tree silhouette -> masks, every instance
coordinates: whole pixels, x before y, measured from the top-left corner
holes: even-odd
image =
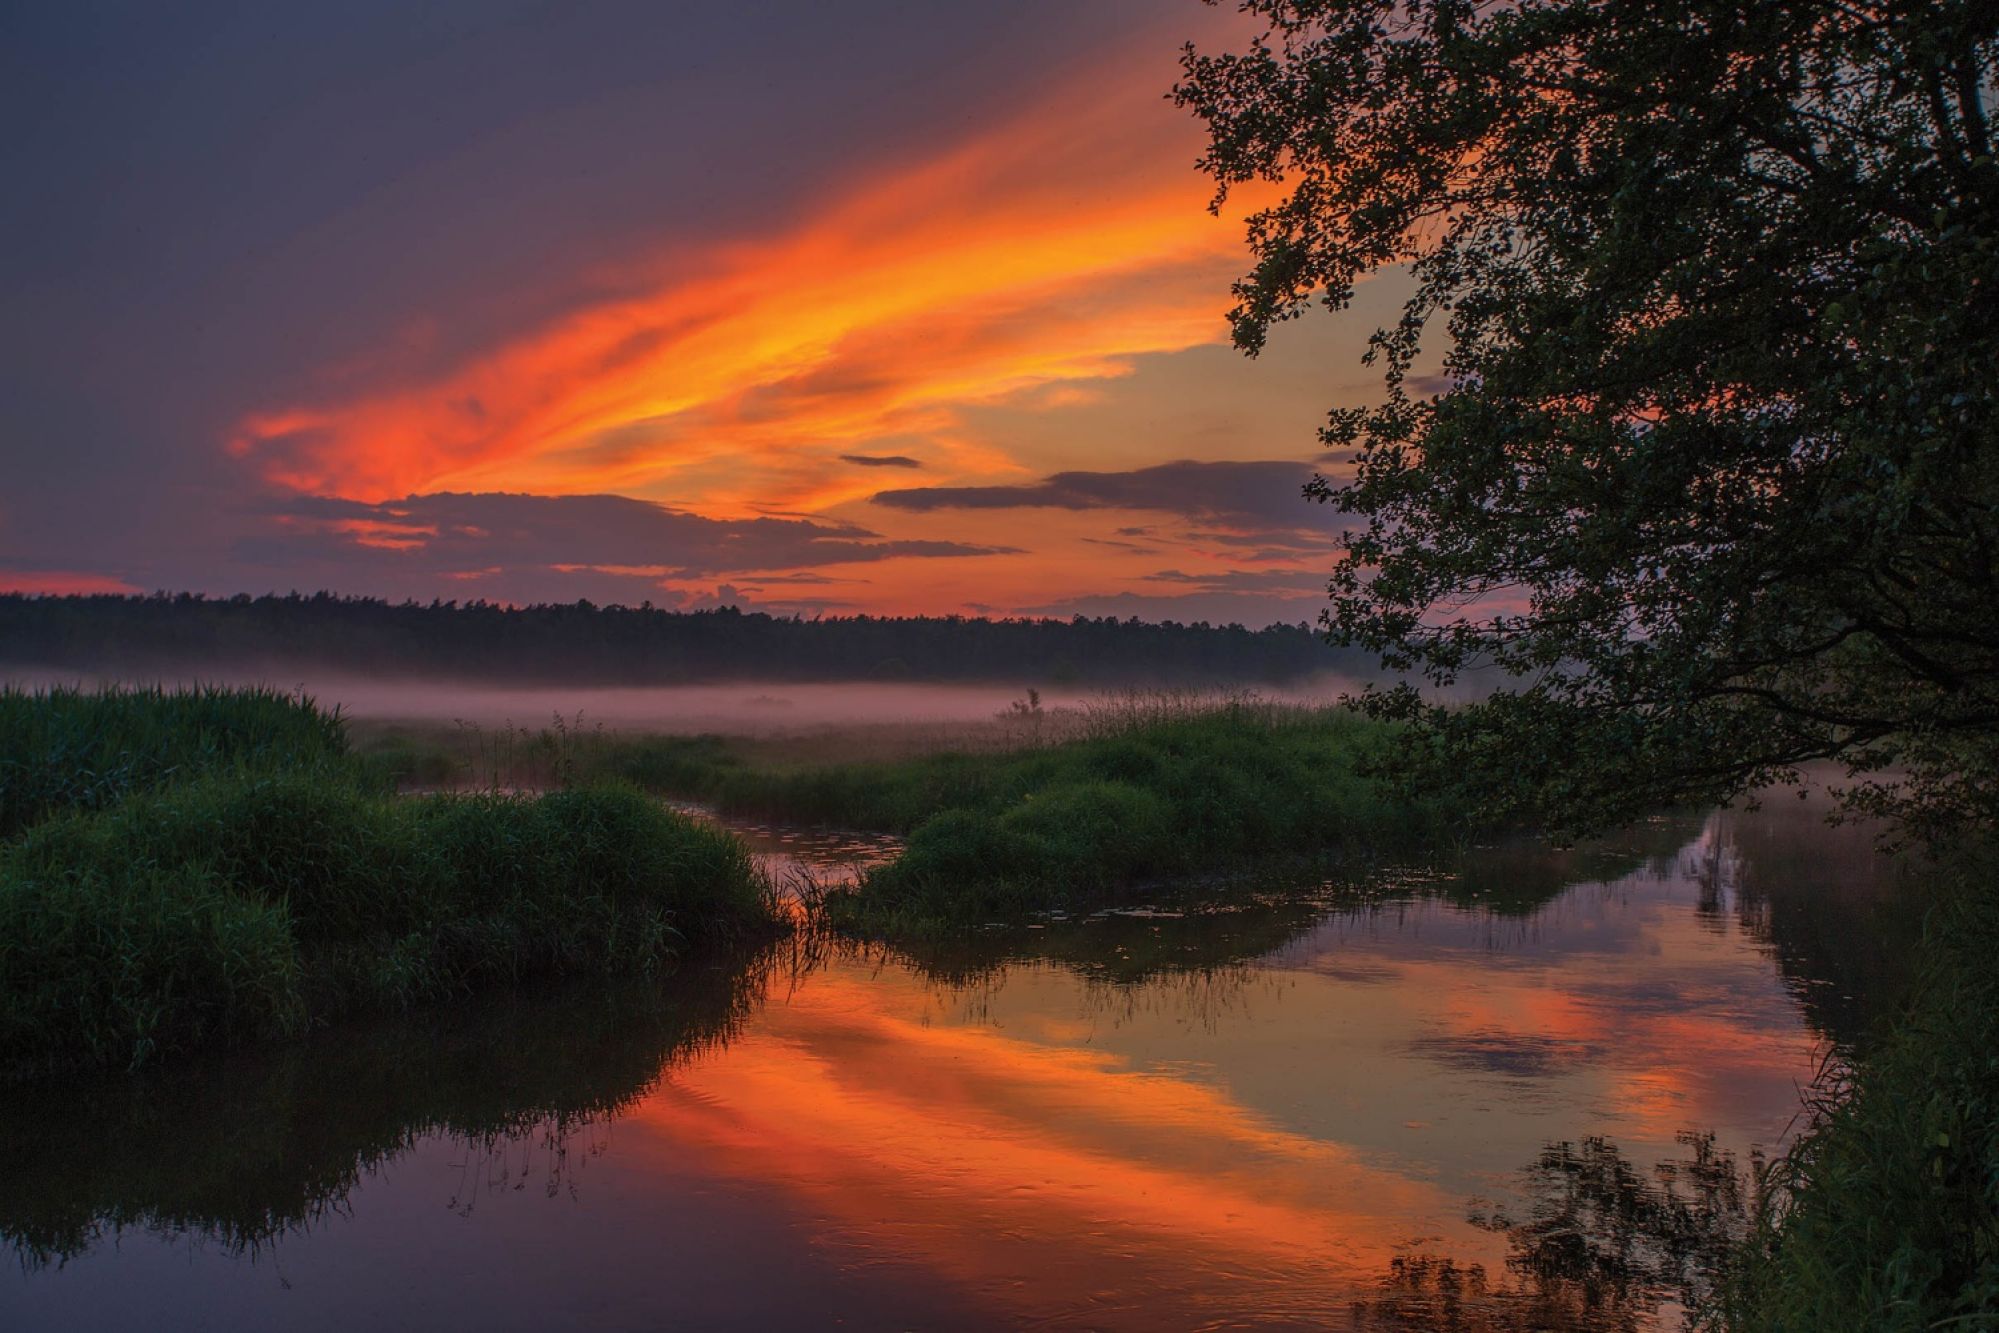
[[[1444,682],[1483,664],[1514,678],[1480,708],[1445,713],[1406,689],[1381,692],[1372,707],[1429,721],[1437,768],[1475,799],[1589,827],[1675,800],[1715,798],[1778,779],[1819,758],[1906,776],[1861,791],[1861,801],[1943,826],[1992,820],[1999,807],[1999,402],[1992,373],[1999,347],[1999,176],[1988,118],[1999,46],[1999,8],[1969,0],[1880,5],[1759,0],[1246,0],[1267,31],[1240,54],[1187,53],[1177,99],[1208,123],[1206,167],[1222,191],[1268,179],[1282,188],[1248,225],[1257,265],[1236,287],[1235,341],[1251,353],[1316,296],[1341,307],[1366,273],[1405,265],[1416,285],[1400,321],[1373,339],[1388,391],[1379,405],[1334,412],[1323,436],[1341,470],[1306,491],[1354,516],[1348,550],[1334,570],[1330,633]]]

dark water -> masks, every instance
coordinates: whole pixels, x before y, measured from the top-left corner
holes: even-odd
[[[1864,837],[1787,811],[1656,823],[1586,854],[1485,853],[1452,878],[1400,875],[1341,892],[994,932],[922,955],[801,950],[687,971],[667,982],[484,1001],[257,1056],[196,1063],[147,1080],[108,1079],[0,1094],[0,1237],[15,1260],[0,1278],[0,1329],[1276,1327],[1641,1329],[1677,1325],[1680,1299],[1746,1206],[1743,1177],[1754,1154],[1780,1150],[1806,1084],[1830,1048],[1856,1040],[1893,990],[1917,913]],[[875,853],[867,841],[760,831],[767,848],[809,863]]]

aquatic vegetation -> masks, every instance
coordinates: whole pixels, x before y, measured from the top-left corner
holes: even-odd
[[[1501,1271],[1424,1252],[1394,1259],[1376,1292],[1353,1306],[1353,1328],[1372,1330],[1448,1329],[1465,1333],[1631,1333],[1660,1327],[1663,1307],[1701,1308],[1723,1275],[1745,1230],[1753,1199],[1756,1158],[1744,1164],[1709,1132],[1685,1131],[1675,1137],[1688,1155],[1643,1167],[1602,1136],[1550,1143],[1523,1173],[1525,1216],[1517,1220],[1481,1201],[1469,1219],[1473,1225],[1506,1236],[1508,1251]]]
[[[827,895],[827,916],[842,927],[902,933],[1051,909],[1084,909],[1158,881],[1238,871],[1279,858],[1309,856],[1369,857],[1412,849],[1454,832],[1440,808],[1390,798],[1366,772],[1369,759],[1385,741],[1389,729],[1342,711],[1283,709],[1241,704],[1119,730],[1053,747],[963,765],[911,764],[892,769],[905,790],[930,796],[934,812],[912,822],[904,855],[867,875],[855,890]]]
[[[565,727],[500,739],[467,729],[454,737],[378,736],[373,745],[436,754],[438,745],[455,740],[462,768],[480,780],[518,783],[610,779],[710,806],[728,817],[905,833],[908,846],[897,860],[869,873],[858,890],[826,894],[824,919],[843,927],[901,936],[1039,911],[1099,906],[1133,890],[1300,857],[1366,856],[1423,849],[1464,835],[1440,804],[1394,795],[1368,773],[1396,730],[1343,709],[1275,704],[1245,696],[1138,690],[1074,708],[1037,711],[1038,699],[1006,713],[1036,716],[1036,726],[1003,732],[968,731],[976,745],[827,763],[748,737],[629,735]]]

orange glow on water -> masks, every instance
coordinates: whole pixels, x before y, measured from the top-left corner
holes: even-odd
[[[988,1028],[935,1026],[882,1000],[894,981],[850,976],[817,978],[721,1058],[679,1072],[636,1116],[669,1153],[697,1152],[714,1167],[783,1182],[829,1227],[826,1240],[893,1252],[954,1279],[990,1290],[1016,1276],[1033,1278],[1032,1306],[1083,1298],[1100,1265],[1139,1266],[1160,1292],[1222,1273],[1228,1298],[1239,1302],[1248,1283],[1269,1311],[1322,1309],[1371,1280],[1416,1239],[1413,1221],[1451,1215],[1457,1202],[1430,1182],[1372,1163],[1351,1148],[1282,1128],[1214,1086],[1139,1068],[1110,1052],[1037,1043]],[[1462,1222],[1425,1235],[1460,1256],[1494,1261],[1504,1246]]]

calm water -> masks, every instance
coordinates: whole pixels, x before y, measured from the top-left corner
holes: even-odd
[[[739,967],[693,968],[663,985],[509,998],[342,1033],[274,1054],[195,1064],[146,1081],[118,1079],[4,1094],[0,1106],[0,1238],[17,1260],[0,1277],[0,1327],[11,1329],[1018,1327],[1652,1328],[1678,1323],[1677,1291],[1699,1273],[1649,1237],[1665,1222],[1726,1233],[1751,1154],[1780,1149],[1817,1063],[1886,1001],[1914,918],[1861,835],[1782,812],[1656,823],[1588,854],[1483,854],[1453,878],[1384,875],[1363,890],[994,932],[927,956],[790,949]],[[881,851],[867,840],[758,831],[763,846],[802,861],[844,863]]]

